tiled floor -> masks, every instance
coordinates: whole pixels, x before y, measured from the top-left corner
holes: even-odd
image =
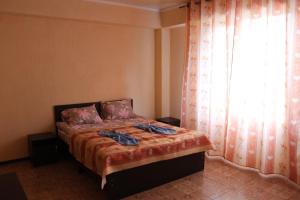
[[[283,180],[278,178],[266,179],[260,177],[257,173],[238,169],[229,165],[227,165],[220,161],[216,161],[206,160],[206,166],[204,171],[167,184],[142,193],[131,196],[126,200],[139,199],[172,199],[215,200],[281,200],[285,199],[294,200],[300,200],[300,190],[289,184]]]
[[[280,179],[275,178],[269,179],[264,179],[259,176],[255,172],[243,171],[227,165],[220,161],[215,161],[207,160],[204,171],[189,176],[129,197],[125,200],[146,199],[159,200],[163,199],[168,200],[186,199],[201,200],[249,200],[253,199],[258,200],[281,200],[285,199],[292,200],[300,200],[300,190]],[[78,174],[76,165],[71,161],[62,161],[55,164],[47,165],[35,168],[34,169],[28,161],[22,161],[10,164],[0,165],[0,174],[8,172],[16,172],[27,195],[29,200],[33,199],[40,200],[58,199],[82,200],[105,199],[105,197],[99,189],[98,180],[86,173]]]

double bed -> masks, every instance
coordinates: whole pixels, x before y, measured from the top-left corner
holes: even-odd
[[[82,108],[88,106],[94,105],[100,117],[105,119],[103,107],[101,102],[94,102],[90,103],[76,104],[54,106],[56,128],[60,143],[61,149],[67,149],[70,153],[80,164],[90,171],[99,176],[100,183],[99,187],[105,191],[110,199],[118,199],[159,185],[199,171],[203,170],[204,166],[204,152],[213,148],[211,143],[206,136],[195,131],[185,129],[173,126],[138,116],[122,119],[107,119],[95,124],[69,124],[64,122],[61,115],[64,110],[75,108]],[[136,146],[130,146],[122,145],[110,138],[99,136],[99,132],[104,130],[117,131],[120,133],[125,133],[137,139],[140,143]],[[142,130],[135,127],[136,124],[150,124],[155,126],[174,129],[176,133],[171,135],[157,134]],[[133,107],[133,102],[131,99],[131,107]]]

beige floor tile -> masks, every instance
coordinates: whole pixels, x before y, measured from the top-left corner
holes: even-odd
[[[285,181],[281,179],[265,179],[256,174],[258,173],[241,170],[218,161],[207,160],[205,170],[149,190],[124,198],[127,200],[195,200],[262,200],[300,200],[300,191],[293,187]],[[50,200],[91,200],[95,199],[106,200],[105,195],[99,189],[99,180],[96,180],[86,173],[78,174],[76,165],[71,161],[64,161],[49,165],[33,168],[28,160],[0,166],[0,174],[11,172],[16,172],[25,191],[29,200]]]
[[[300,190],[297,190],[297,192],[288,199],[290,200],[300,200]]]

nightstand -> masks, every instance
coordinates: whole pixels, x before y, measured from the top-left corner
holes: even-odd
[[[57,161],[58,160],[57,139],[56,134],[49,132],[45,133],[40,133],[28,135],[28,140],[29,154],[31,161],[34,166],[40,165]]]
[[[181,127],[180,126],[180,120],[176,118],[170,117],[162,117],[164,118],[159,118],[155,120],[161,122],[175,126]]]

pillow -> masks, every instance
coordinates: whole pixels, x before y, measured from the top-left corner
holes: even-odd
[[[62,111],[61,115],[63,121],[68,123],[69,124],[95,124],[103,122],[99,115],[94,104],[93,105],[85,107],[79,108],[65,109],[67,110]]]
[[[126,119],[131,118],[136,116],[133,111],[131,104],[131,100],[130,99],[126,99],[124,100],[110,101],[104,102],[102,103],[102,107],[103,115],[104,119]]]

